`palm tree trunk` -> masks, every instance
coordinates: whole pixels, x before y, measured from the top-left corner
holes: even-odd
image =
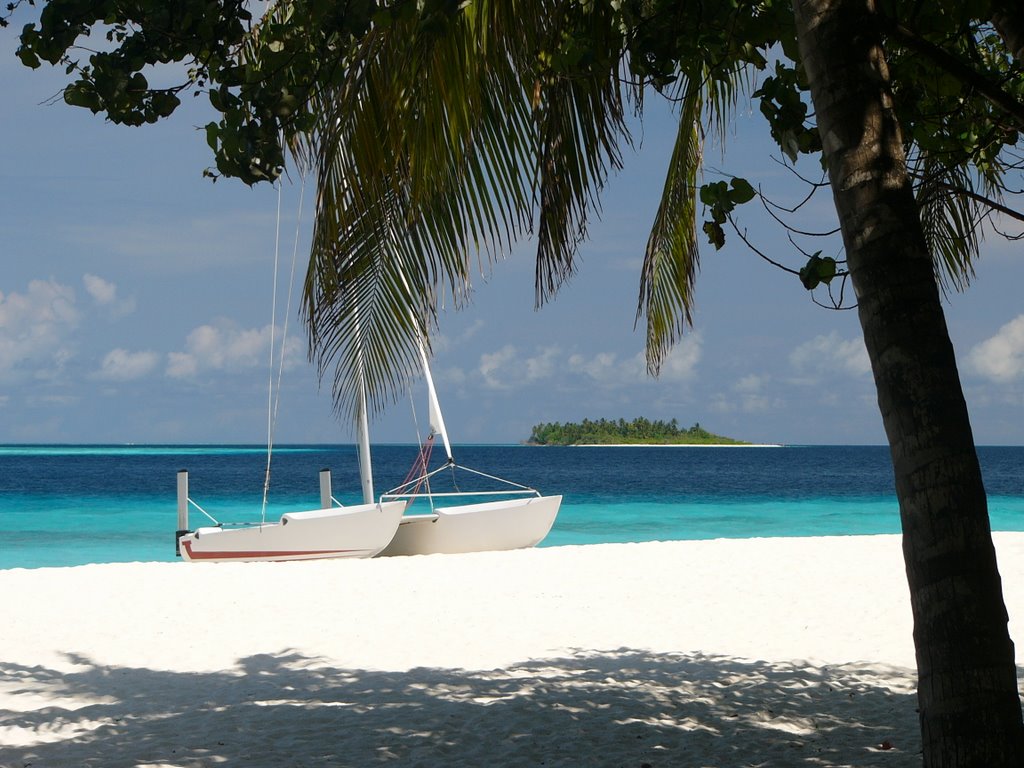
[[[929,768],[1019,766],[1024,752],[1024,738],[1014,656],[988,519],[987,504],[966,407],[929,254],[921,230],[891,96],[883,51],[873,18],[873,0],[793,0],[796,24],[828,167],[867,350],[871,360],[882,417],[890,446],[903,529],[903,546],[914,620],[914,634],[919,676],[919,702],[925,764]]]

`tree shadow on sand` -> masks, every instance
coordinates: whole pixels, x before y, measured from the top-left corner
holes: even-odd
[[[234,669],[213,673],[190,673],[95,665],[90,659],[68,655],[79,666],[72,673],[0,663],[0,685],[25,705],[17,710],[0,710],[0,767],[41,768],[72,766],[256,767],[357,766],[380,763],[414,766],[487,765],[518,766],[917,766],[921,760],[911,671],[866,664],[821,667],[745,661],[720,656],[660,654],[624,649],[525,662],[501,670],[479,671],[421,668],[402,673],[334,668],[317,659],[287,652],[242,658]]]

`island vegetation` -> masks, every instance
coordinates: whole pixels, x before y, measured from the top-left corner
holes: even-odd
[[[621,418],[617,420],[593,420],[585,419],[580,423],[542,423],[533,427],[528,443],[532,445],[599,445],[622,444],[719,445],[745,445],[745,442],[711,433],[696,423],[688,428],[681,428],[675,418],[670,421],[658,420],[654,421],[641,417],[630,421]]]

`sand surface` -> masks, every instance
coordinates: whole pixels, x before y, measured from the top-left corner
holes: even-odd
[[[898,536],[595,545],[467,555],[271,564],[139,563],[0,572],[5,618],[0,624],[0,764],[3,768],[265,766],[652,766],[919,766],[911,619]],[[1024,648],[1024,534],[996,534],[1011,633]]]

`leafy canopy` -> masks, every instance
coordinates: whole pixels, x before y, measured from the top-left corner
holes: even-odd
[[[22,33],[19,55],[27,66],[64,65],[70,78],[64,100],[129,126],[153,122],[174,112],[184,91],[205,95],[218,116],[205,129],[215,162],[209,175],[236,177],[249,184],[278,179],[290,157],[303,172],[315,172],[319,197],[304,307],[314,353],[324,374],[332,369],[340,407],[355,409],[354,382],[364,377],[376,408],[395,395],[418,366],[416,343],[430,335],[441,302],[466,300],[475,258],[493,262],[527,234],[537,237],[537,303],[547,300],[574,271],[590,218],[600,212],[600,192],[632,143],[627,118],[655,94],[674,101],[680,127],[644,257],[637,318],[645,320],[649,368],[654,373],[689,322],[700,232],[719,249],[739,207],[760,197],[753,184],[741,177],[703,183],[699,176],[707,129],[723,134],[740,96],[749,91],[787,161],[822,152],[794,37],[791,2],[774,0],[698,3],[691,0],[351,0],[279,0],[258,17],[240,0],[48,0]],[[1020,216],[1007,201],[1017,193],[1007,180],[1022,167],[1016,144],[1024,123],[1024,69],[1006,46],[1024,13],[1003,2],[878,0],[876,18],[886,37],[888,65],[921,213],[940,276],[959,289],[970,279],[982,236],[993,215]],[[816,252],[793,272],[809,290],[843,276],[841,262]],[[152,72],[168,70],[180,76],[173,86],[151,87]],[[697,228],[698,202],[707,217]]]

